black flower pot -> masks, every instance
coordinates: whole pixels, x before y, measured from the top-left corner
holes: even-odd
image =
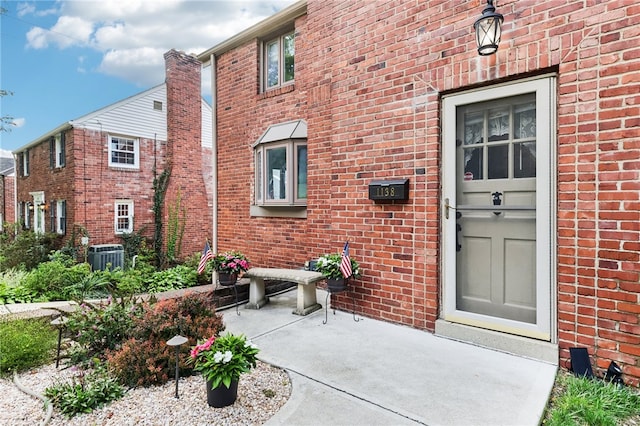
[[[207,401],[209,406],[219,408],[231,405],[236,401],[237,397],[238,380],[232,380],[228,389],[222,382],[217,388],[211,388],[211,382],[207,381],[206,385],[207,395]]]
[[[327,288],[330,293],[335,293],[345,291],[347,287],[345,278],[327,278]]]
[[[233,273],[219,272],[218,274],[218,278],[220,285],[225,286],[229,286],[234,285],[237,281],[237,273]]]

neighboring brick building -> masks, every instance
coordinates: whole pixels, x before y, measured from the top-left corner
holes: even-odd
[[[485,6],[479,1],[444,0],[439,2],[400,0],[392,2],[303,0],[198,56],[203,63],[213,66],[214,116],[218,173],[217,245],[222,249],[244,250],[256,266],[295,267],[326,252],[337,252],[348,239],[352,255],[365,269],[362,278],[352,282],[352,292],[334,297],[333,304],[350,310],[353,295],[357,313],[568,366],[570,347],[587,347],[599,375],[613,360],[622,367],[626,383],[639,384],[640,367],[640,6],[628,1],[499,1],[495,7],[504,17],[502,40],[496,55],[478,56],[473,25]],[[379,201],[369,199],[376,181],[407,180],[408,196],[405,200]]]
[[[170,165],[171,171],[163,207],[163,230],[166,244],[170,209],[176,210],[180,194],[178,219],[185,224],[180,257],[185,257],[202,250],[206,235],[211,233],[211,204],[213,197],[211,179],[211,107],[200,97],[186,96],[180,91],[187,80],[190,89],[196,90],[200,83],[200,62],[194,57],[172,50],[165,54],[167,77],[165,83],[64,124],[15,151],[17,158],[17,204],[20,220],[26,227],[42,232],[57,232],[64,235],[64,242],[74,237],[78,246],[82,236],[89,236],[89,245],[122,243],[120,235],[127,232],[140,232],[151,239],[154,234],[154,177],[159,177]],[[183,152],[190,152],[193,158],[186,158]]]
[[[0,150],[0,231],[2,231],[5,223],[15,223],[15,177],[14,160],[10,151]]]

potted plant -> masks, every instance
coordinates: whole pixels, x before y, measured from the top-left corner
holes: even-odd
[[[351,274],[346,277],[340,266],[341,266],[343,254],[339,253],[332,253],[320,256],[315,263],[315,270],[323,274],[326,278],[328,290],[331,292],[335,292],[342,291],[346,289],[347,280],[351,277],[356,278],[360,276],[360,268],[358,262],[348,256],[351,267]]]
[[[248,341],[244,335],[235,335],[228,333],[222,336],[214,336],[192,348],[188,362],[194,365],[194,371],[201,372],[206,382],[207,396],[208,405],[215,407],[223,407],[233,404],[237,397],[237,386],[241,375],[256,366],[257,356],[259,350],[255,345]]]
[[[238,251],[227,251],[227,252],[216,254],[213,259],[213,267],[218,273],[219,281],[221,285],[233,285],[237,280],[239,274],[248,270],[250,266],[249,262],[245,255]]]

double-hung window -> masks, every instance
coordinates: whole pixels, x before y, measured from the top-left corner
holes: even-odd
[[[50,168],[59,168],[65,166],[65,136],[63,132],[57,134],[50,139]]]
[[[56,233],[63,235],[66,233],[66,200],[58,200],[56,204],[56,214],[57,218],[56,225]]]
[[[24,228],[27,229],[31,229],[31,219],[32,213],[34,209],[33,204],[29,202],[27,202],[23,204],[24,218]]]
[[[139,140],[122,136],[109,135],[109,166],[113,167],[132,168],[139,168]]]
[[[133,232],[134,204],[132,200],[117,200],[115,203],[115,212],[114,216],[115,220],[114,224],[115,228],[115,233],[118,234],[130,233]]]
[[[263,87],[265,91],[271,89],[292,83],[294,80],[295,33],[292,31],[265,42],[263,44]]]
[[[307,194],[307,132],[306,123],[302,120],[290,122],[272,126],[267,130],[254,146],[255,160],[255,203],[259,206],[306,206]]]
[[[29,176],[30,168],[29,155],[30,157],[30,151],[31,150],[27,149],[26,150],[18,154],[19,165],[21,174],[22,177],[26,177]]]

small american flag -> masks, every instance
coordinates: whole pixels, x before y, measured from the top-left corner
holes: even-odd
[[[198,274],[202,274],[204,271],[206,267],[207,261],[213,259],[214,257],[209,244],[207,240],[200,259],[200,261],[197,270]]]
[[[352,274],[352,269],[351,262],[349,254],[349,242],[347,241],[344,246],[341,257],[340,269],[342,273],[345,278],[349,278]]]

